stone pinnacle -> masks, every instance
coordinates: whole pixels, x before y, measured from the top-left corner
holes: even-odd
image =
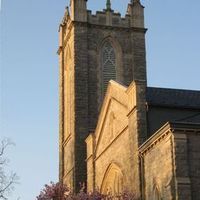
[[[131,0],[132,5],[134,3],[140,3],[140,0]]]
[[[109,0],[107,0],[106,6],[106,10],[111,10],[111,1]]]

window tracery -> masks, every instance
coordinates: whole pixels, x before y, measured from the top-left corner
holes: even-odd
[[[104,95],[107,89],[108,83],[112,78],[112,80],[116,80],[116,56],[115,51],[110,41],[106,41],[103,46],[102,49],[102,76],[103,88],[103,93]]]

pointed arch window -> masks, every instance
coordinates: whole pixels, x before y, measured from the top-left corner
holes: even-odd
[[[102,87],[102,91],[104,95],[107,89],[108,83],[112,78],[112,80],[116,80],[116,56],[115,51],[110,41],[106,41],[103,45],[102,50]]]

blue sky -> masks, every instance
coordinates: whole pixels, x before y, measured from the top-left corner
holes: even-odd
[[[0,121],[0,137],[10,137],[17,145],[11,148],[8,153],[11,169],[17,172],[20,178],[20,184],[16,188],[10,200],[15,200],[19,196],[23,200],[34,200],[37,195],[44,184],[52,180],[56,182],[58,175],[58,57],[56,53],[58,45],[58,27],[63,15],[65,7],[69,1],[65,0],[19,0],[15,1],[9,0],[3,0],[0,18],[1,33],[0,76],[0,96],[1,100]],[[194,89],[199,90],[200,86],[199,76],[200,72],[200,28],[199,24],[200,16],[200,0],[191,1],[181,0],[154,0],[150,1],[144,0],[146,24],[148,31],[146,36],[148,77],[148,85],[162,87]],[[105,0],[88,0],[88,8],[94,10],[102,10],[105,6]],[[124,14],[127,6],[128,0],[113,0],[113,8],[118,11]]]

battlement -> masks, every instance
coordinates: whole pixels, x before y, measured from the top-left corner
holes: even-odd
[[[112,10],[105,10],[105,9],[102,11],[97,11],[96,14],[92,14],[92,11],[90,10],[87,11],[87,19],[89,24],[97,25],[101,25],[117,27],[130,27],[130,15],[126,14],[125,17],[122,17],[120,13],[116,12],[115,12]]]
[[[64,17],[62,21],[62,24],[66,24],[70,21],[82,22],[86,23],[90,25],[96,25],[114,27],[128,28],[132,27],[139,28],[144,28],[144,10],[143,12],[144,7],[141,5],[140,1],[135,1],[131,3],[128,4],[128,7],[126,15],[123,18],[119,12],[116,12],[109,7],[111,5],[106,5],[109,6],[105,9],[101,11],[97,11],[94,15],[91,10],[87,10],[87,6],[86,1],[77,1],[73,0],[73,4],[70,5],[70,11],[68,7],[67,6],[66,11]]]

